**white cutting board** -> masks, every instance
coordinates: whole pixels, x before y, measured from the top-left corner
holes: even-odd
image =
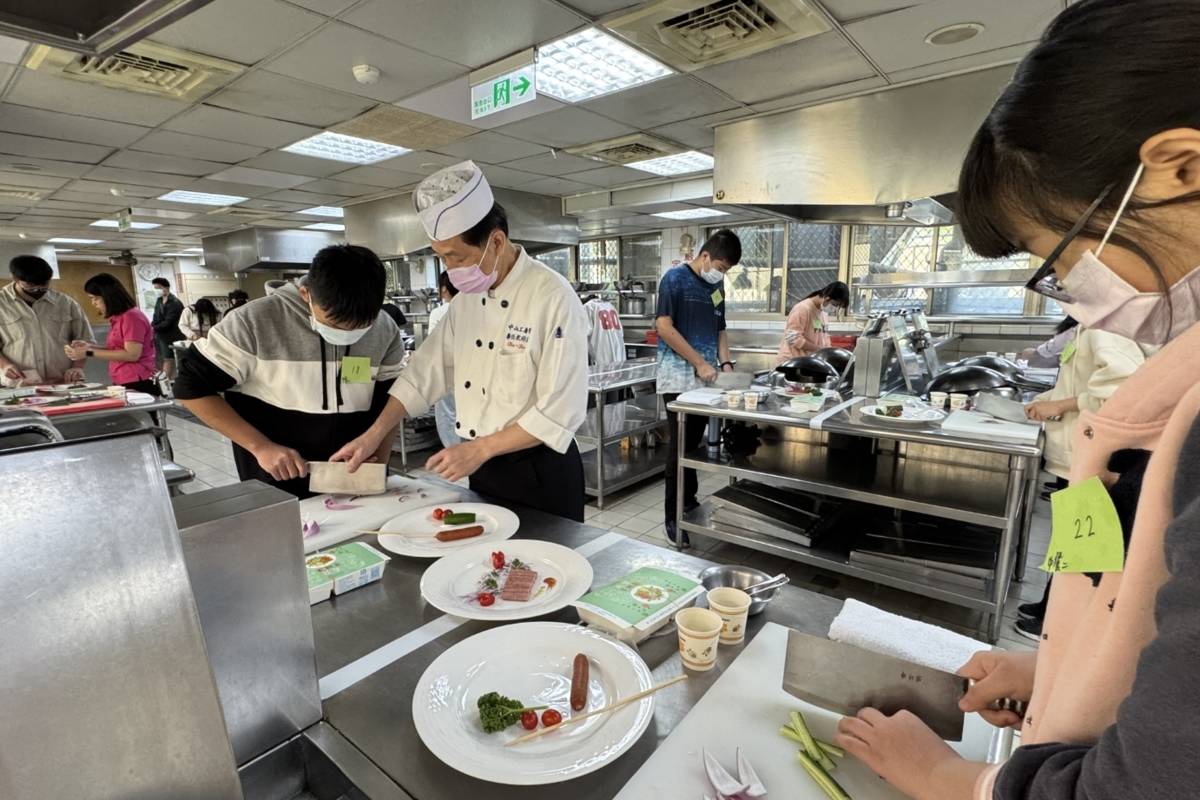
[[[443,485],[394,475],[387,478],[387,490],[384,494],[359,497],[351,502],[348,496],[336,495],[337,501],[354,505],[352,509],[332,510],[325,507],[324,502],[330,495],[318,495],[299,502],[302,522],[317,521],[320,532],[303,540],[305,553],[334,546],[360,535],[361,531],[378,529],[381,525],[410,509],[438,505],[449,505],[462,499],[462,493]]]
[[[618,794],[615,800],[695,800],[715,794],[702,769],[702,749],[707,749],[736,777],[736,750],[740,746],[767,788],[769,797],[781,800],[829,800],[822,790],[808,777],[796,759],[797,745],[778,734],[779,727],[788,722],[789,711],[801,711],[815,737],[831,742],[840,716],[794,698],[781,688],[787,641],[787,627],[768,622],[696,705]],[[849,755],[839,761],[834,777],[854,800],[903,800],[904,796],[889,786],[860,762]],[[963,742],[950,744],[968,759],[984,761],[994,729],[975,713],[966,716]]]
[[[962,436],[984,440],[1001,440],[1024,444],[1035,444],[1041,432],[1041,425],[1015,422],[998,419],[988,414],[960,409],[952,411],[942,423],[942,430]]]

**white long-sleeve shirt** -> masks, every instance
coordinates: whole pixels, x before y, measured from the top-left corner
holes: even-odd
[[[557,452],[565,453],[586,415],[588,366],[587,349],[588,325],[582,306],[565,278],[519,249],[516,264],[500,286],[481,294],[460,293],[449,303],[449,311],[415,352],[390,391],[411,416],[421,414],[446,393],[453,391],[457,409],[456,432],[466,440],[496,433],[514,422]]]

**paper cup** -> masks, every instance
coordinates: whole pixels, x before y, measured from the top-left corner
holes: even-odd
[[[680,654],[685,668],[695,671],[707,671],[713,668],[717,656],[718,642],[723,626],[722,617],[713,611],[696,607],[689,607],[678,612],[674,618],[678,632]]]
[[[744,591],[730,587],[719,587],[708,592],[707,597],[709,608],[720,616],[722,623],[720,638],[721,644],[740,644],[744,639],[748,613],[751,603],[751,597]]]
[[[961,393],[951,393],[949,396],[949,402],[951,410],[958,410],[965,409],[968,403],[969,397],[967,394]]]
[[[1016,362],[1018,354],[1015,352],[1007,352],[1003,355],[1008,361]]]
[[[738,390],[731,390],[723,393],[725,404],[730,408],[737,408],[741,405],[743,392]]]
[[[950,395],[946,392],[939,392],[935,391],[930,393],[930,404],[934,409],[941,410],[945,409]]]
[[[759,394],[755,391],[746,391],[743,395],[745,407],[748,410],[756,410],[759,402]]]

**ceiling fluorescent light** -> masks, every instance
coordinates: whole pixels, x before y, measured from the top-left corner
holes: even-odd
[[[201,205],[222,206],[232,205],[246,201],[247,197],[180,190],[174,190],[156,198],[159,200]]]
[[[338,207],[324,206],[319,206],[301,210],[295,213],[303,214],[330,217],[342,218],[344,215],[344,209]]]
[[[50,243],[71,244],[98,244],[103,242],[104,240],[89,239],[83,238],[61,237],[53,237],[45,240]]]
[[[695,208],[690,209],[656,213],[652,214],[653,216],[670,219],[679,220],[698,219],[724,216],[728,216],[729,212],[708,208]]]
[[[675,175],[712,170],[714,165],[713,157],[698,151],[688,151],[683,153],[630,163],[625,166],[659,175]]]
[[[154,229],[162,226],[160,224],[134,221],[129,222],[129,229],[139,230]],[[118,220],[102,219],[89,224],[94,227],[111,228],[119,228]]]
[[[409,153],[410,149],[377,141],[326,131],[291,144],[281,149],[288,152],[342,162],[358,164],[371,164]]]
[[[304,229],[330,231],[345,231],[345,226],[341,224],[331,223],[314,223],[303,226]]]
[[[193,254],[203,253],[203,247],[190,247],[188,248],[184,248],[182,252]]]
[[[197,257],[195,254],[183,252],[171,252],[167,253],[156,254],[160,257],[186,257],[190,258]]]
[[[75,252],[75,250],[70,248],[54,248],[54,253],[68,253]]]
[[[536,84],[538,93],[575,103],[619,91],[672,74],[674,70],[595,28],[589,28],[541,46],[537,49]]]

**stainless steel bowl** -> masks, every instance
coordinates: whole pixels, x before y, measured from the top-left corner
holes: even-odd
[[[731,587],[744,590],[773,576],[760,570],[744,566],[730,565],[718,565],[706,569],[700,573],[699,579],[707,590],[723,587]],[[774,589],[753,598],[748,614],[752,616],[761,612],[780,589]],[[708,602],[703,595],[700,599],[704,606]]]

